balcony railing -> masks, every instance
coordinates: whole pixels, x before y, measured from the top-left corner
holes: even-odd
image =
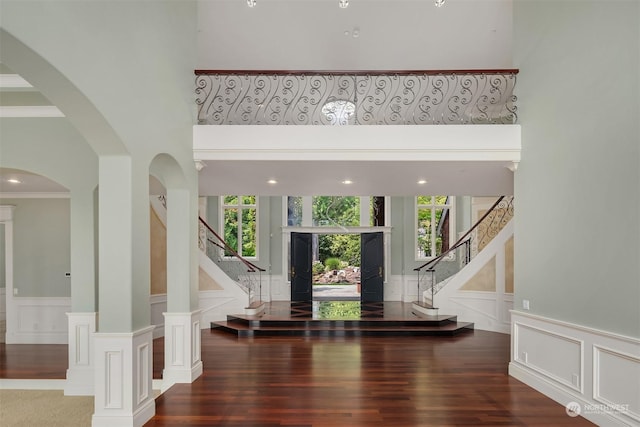
[[[516,98],[514,91],[518,70],[486,70],[355,72],[238,71],[196,70],[196,102],[198,106],[198,123],[214,125],[416,125],[439,124],[512,124],[517,122]]]

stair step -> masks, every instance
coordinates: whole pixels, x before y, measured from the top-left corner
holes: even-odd
[[[233,321],[211,322],[211,328],[233,333],[240,337],[267,336],[430,336],[451,336],[459,333],[472,331],[475,325],[470,322],[449,322],[445,324],[417,326],[413,325],[381,326],[359,326],[317,325],[293,324],[285,326],[253,326]]]

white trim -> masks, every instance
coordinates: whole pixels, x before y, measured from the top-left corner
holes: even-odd
[[[436,126],[412,125],[364,126],[289,126],[267,125],[258,126],[246,125],[193,125],[193,159],[206,160],[301,160],[334,161],[337,157],[343,160],[376,161],[412,160],[417,161],[466,161],[481,160],[504,161],[519,161],[521,148],[520,125],[458,125]],[[442,146],[442,140],[447,140],[446,148]],[[394,141],[391,147],[387,141]]]
[[[610,338],[617,340],[624,341],[640,346],[640,339],[597,329],[560,320],[546,317],[530,313],[517,310],[511,310],[512,315],[515,315],[545,322],[585,332],[590,334],[599,335],[603,337]]]
[[[153,326],[149,326],[133,332],[99,333],[94,334],[95,392],[95,407],[92,419],[92,426],[97,427],[141,426],[153,416],[155,412],[152,377],[153,367],[152,355],[153,351]]]
[[[2,192],[0,195],[0,199],[53,199],[69,199],[72,195],[68,192],[6,192]]]
[[[638,378],[640,371],[640,340],[638,339],[515,310],[511,310],[512,328],[511,361],[509,365],[509,374],[563,405],[574,402],[581,405],[581,416],[599,425],[616,426],[640,425],[640,390],[635,383],[621,379]],[[531,351],[526,356],[522,352]]]
[[[68,321],[66,313],[71,311],[71,297],[18,297],[7,294],[7,323],[6,344],[68,344]]]
[[[33,86],[27,81],[18,74],[0,74],[0,88],[7,89],[24,89],[33,88]]]
[[[584,341],[576,339],[554,331],[525,324],[515,321],[512,328],[513,338],[513,355],[514,361],[527,365],[531,369],[555,382],[580,393],[584,393],[584,381],[580,380],[584,378]],[[559,354],[561,358],[568,358],[573,356],[577,356],[579,366],[577,369],[580,373],[578,384],[573,384],[569,381],[544,368],[545,366],[536,365],[535,361],[529,361],[520,350],[520,338],[522,330],[527,330],[536,333],[540,336],[546,336],[558,341],[563,341],[571,345],[577,347],[578,354],[574,355]],[[551,346],[539,346],[542,352],[548,352]],[[555,355],[558,355],[558,351],[554,351]]]
[[[0,379],[0,389],[11,390],[64,390],[66,386],[66,380],[58,379]]]
[[[635,378],[640,379],[640,355],[634,355],[599,345],[593,345],[593,398],[595,401],[608,406],[614,406],[617,404],[611,398],[607,398],[604,394],[602,384],[603,374],[603,366],[602,359],[605,354],[612,358],[614,357],[618,359],[616,366],[617,368],[622,363],[630,363],[636,365],[635,373],[630,374],[630,378]],[[632,407],[627,414],[640,423],[640,403],[634,412]],[[632,394],[632,392],[626,391],[621,394],[627,395]]]
[[[323,234],[351,234],[370,233],[377,232],[390,233],[393,227],[385,226],[386,227],[378,226],[368,226],[362,227],[358,226],[336,227],[315,226],[303,227],[288,226],[282,228],[283,233],[288,233],[295,232],[300,233]]]
[[[0,106],[0,118],[51,118],[66,117],[56,106],[50,105],[48,106]]]
[[[94,395],[94,358],[93,353],[94,347],[93,336],[96,331],[97,319],[97,312],[91,312],[87,313],[79,312],[67,312],[68,322],[68,368],[66,374],[65,395],[86,396]]]
[[[5,253],[4,260],[0,260],[5,262],[5,289],[4,308],[5,314],[4,335],[2,342],[6,343],[8,339],[9,331],[12,331],[15,326],[14,320],[15,314],[13,291],[14,288],[13,283],[13,217],[15,205],[0,205],[0,223],[4,224],[4,243]]]
[[[167,309],[167,294],[152,294],[149,299],[150,303],[150,309],[151,323],[155,328],[153,334],[154,339],[165,336],[164,335],[165,330],[164,326],[164,322],[165,318],[163,314]]]
[[[164,387],[169,387],[176,383],[190,383],[202,375],[203,369],[201,358],[201,343],[200,339],[201,321],[201,311],[197,310],[189,313],[163,313],[165,320],[165,337],[164,344],[165,364],[163,372]]]

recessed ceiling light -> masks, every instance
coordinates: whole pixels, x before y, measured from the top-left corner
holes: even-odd
[[[349,4],[349,0],[339,0],[339,7],[342,8],[347,8]]]
[[[12,179],[7,179],[7,182],[14,184],[20,184],[21,182],[21,181],[17,179],[11,178]]]
[[[277,184],[277,180],[273,179],[269,179],[267,182],[270,184]]]
[[[256,6],[256,0],[247,0],[247,5],[251,8]]]
[[[353,184],[353,181],[348,179],[347,179],[343,181],[342,180],[342,184],[348,185]]]
[[[416,182],[420,185],[423,185],[427,183],[427,181],[423,179],[421,179]]]

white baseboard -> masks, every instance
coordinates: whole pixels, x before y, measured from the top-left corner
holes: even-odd
[[[599,425],[616,426],[640,426],[640,384],[630,379],[640,379],[640,340],[518,311],[512,311],[512,341],[509,374],[563,405],[574,403],[579,407],[581,416]]]

